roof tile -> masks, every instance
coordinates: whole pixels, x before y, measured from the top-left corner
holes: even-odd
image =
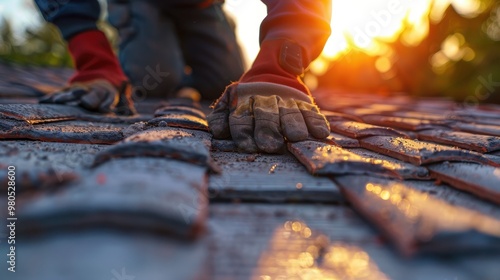
[[[456,146],[461,148],[483,153],[495,151],[500,149],[500,137],[468,133],[466,132],[461,132],[445,130],[425,130],[418,132],[418,139],[425,140],[435,142],[447,145]]]
[[[344,135],[348,137],[357,139],[372,136],[395,136],[407,138],[409,137],[391,128],[372,125],[359,122],[349,121],[330,121],[330,127],[331,131]]]
[[[20,201],[17,216],[24,221],[17,229],[20,234],[32,233],[47,230],[102,226],[151,231],[158,231],[171,233],[184,237],[192,237],[200,233],[207,215],[208,203],[206,169],[192,164],[162,159],[140,159],[134,158],[111,161],[97,168],[90,171],[80,185],[65,189],[57,193],[48,193],[35,197],[29,197]]]
[[[373,136],[359,140],[362,147],[370,150],[379,153],[405,161],[414,164],[419,165],[437,162],[448,161],[464,161],[482,163],[497,166],[498,164],[486,158],[482,155],[478,153],[453,147],[437,144],[397,137],[383,136]]]
[[[500,204],[500,168],[496,168],[491,166],[474,164],[472,163],[463,163],[449,162],[432,165],[428,167],[433,177],[449,184],[456,188],[473,193],[477,196],[494,202]]]
[[[403,255],[411,255],[419,251],[453,254],[463,249],[480,249],[490,251],[500,249],[500,219],[483,214],[458,205],[453,205],[443,200],[412,188],[407,182],[360,176],[343,176],[335,178],[346,197],[358,211],[377,226],[397,247]]]

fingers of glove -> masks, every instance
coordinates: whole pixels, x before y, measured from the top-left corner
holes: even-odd
[[[118,92],[113,90],[114,91],[107,91],[103,92],[103,98],[98,110],[101,112],[109,112],[113,111],[118,103],[119,99],[119,94]]]
[[[245,152],[251,153],[259,151],[254,139],[254,119],[252,110],[253,106],[253,99],[249,98],[237,106],[234,111],[230,113],[229,118],[229,127],[231,135],[233,140],[237,145],[239,149]]]
[[[81,98],[80,106],[88,110],[95,111],[99,111],[102,103],[106,98],[105,94],[103,91],[96,89],[93,88],[86,94]]]
[[[307,126],[309,133],[314,137],[319,139],[323,139],[329,136],[330,132],[330,128],[329,124],[324,115],[320,113],[318,108],[316,105],[301,101],[297,101],[297,104],[303,116],[305,122]]]
[[[279,101],[279,107],[281,128],[284,136],[290,141],[295,142],[299,141],[306,140],[308,136],[308,129],[305,122],[302,114],[297,105],[295,100],[289,99],[284,100],[280,98]]]
[[[254,137],[257,147],[262,151],[269,153],[282,153],[284,150],[284,138],[280,131],[280,114],[278,106],[278,98],[276,95],[268,96],[260,96],[258,95],[253,97],[253,113],[255,121]]]
[[[227,91],[214,103],[214,109],[207,117],[207,121],[211,132],[215,138],[221,139],[225,139],[231,136],[229,124],[229,110],[230,112],[229,103],[229,94]]]
[[[86,93],[86,90],[81,88],[71,88],[57,93],[55,93],[43,99],[39,102],[44,103],[50,103],[65,104],[78,101],[80,97]]]

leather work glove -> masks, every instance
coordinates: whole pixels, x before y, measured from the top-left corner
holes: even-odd
[[[68,87],[42,98],[39,103],[48,103],[72,105],[81,107],[88,110],[103,113],[109,113],[113,112],[120,115],[134,115],[136,112],[130,97],[131,86],[125,82],[119,89],[106,80],[100,79],[87,82],[75,83]]]
[[[210,129],[215,138],[227,138],[231,136],[241,150],[247,152],[256,152],[261,151],[269,153],[283,153],[285,146],[285,139],[289,141],[299,141],[307,139],[310,133],[315,138],[326,138],[329,134],[329,124],[314,103],[311,97],[296,89],[287,86],[266,82],[256,82],[252,83],[236,83],[228,87],[221,97],[215,102],[214,110],[207,118]]]
[[[90,30],[79,33],[68,40],[68,48],[75,64],[76,72],[70,80],[68,86],[41,99],[39,103],[53,103],[80,106],[88,110],[104,113],[114,112],[123,115],[132,115],[136,113],[131,97],[131,88],[107,39],[101,31],[95,30]]]

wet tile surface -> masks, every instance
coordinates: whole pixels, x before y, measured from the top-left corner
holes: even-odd
[[[463,251],[474,250],[481,250],[485,251],[498,250],[500,246],[500,218],[490,216],[456,205],[452,205],[427,193],[418,191],[409,186],[403,181],[393,181],[371,177],[357,176],[348,176],[335,178],[348,199],[359,212],[377,226],[398,248],[405,255],[411,255],[417,251],[452,254]],[[442,213],[440,216],[435,213]]]
[[[434,177],[457,188],[474,194],[484,199],[500,204],[500,168],[489,166],[470,163],[443,163],[434,165],[428,167]]]

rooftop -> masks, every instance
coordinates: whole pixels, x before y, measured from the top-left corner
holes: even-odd
[[[16,274],[6,271],[7,246],[1,246],[3,264],[0,273],[2,279],[114,279],[118,280],[169,279],[432,279],[498,279],[500,253],[500,105],[461,104],[438,98],[414,98],[404,94],[381,95],[318,90],[314,96],[331,124],[332,133],[326,141],[311,140],[289,144],[285,155],[241,154],[230,140],[212,140],[205,121],[194,112],[172,109],[154,113],[159,101],[138,102],[139,117],[100,116],[71,106],[37,104],[37,98],[63,84],[71,74],[70,70],[0,65],[0,157],[1,207],[7,210],[7,168],[14,165],[16,174]],[[3,227],[1,244],[10,233]]]

